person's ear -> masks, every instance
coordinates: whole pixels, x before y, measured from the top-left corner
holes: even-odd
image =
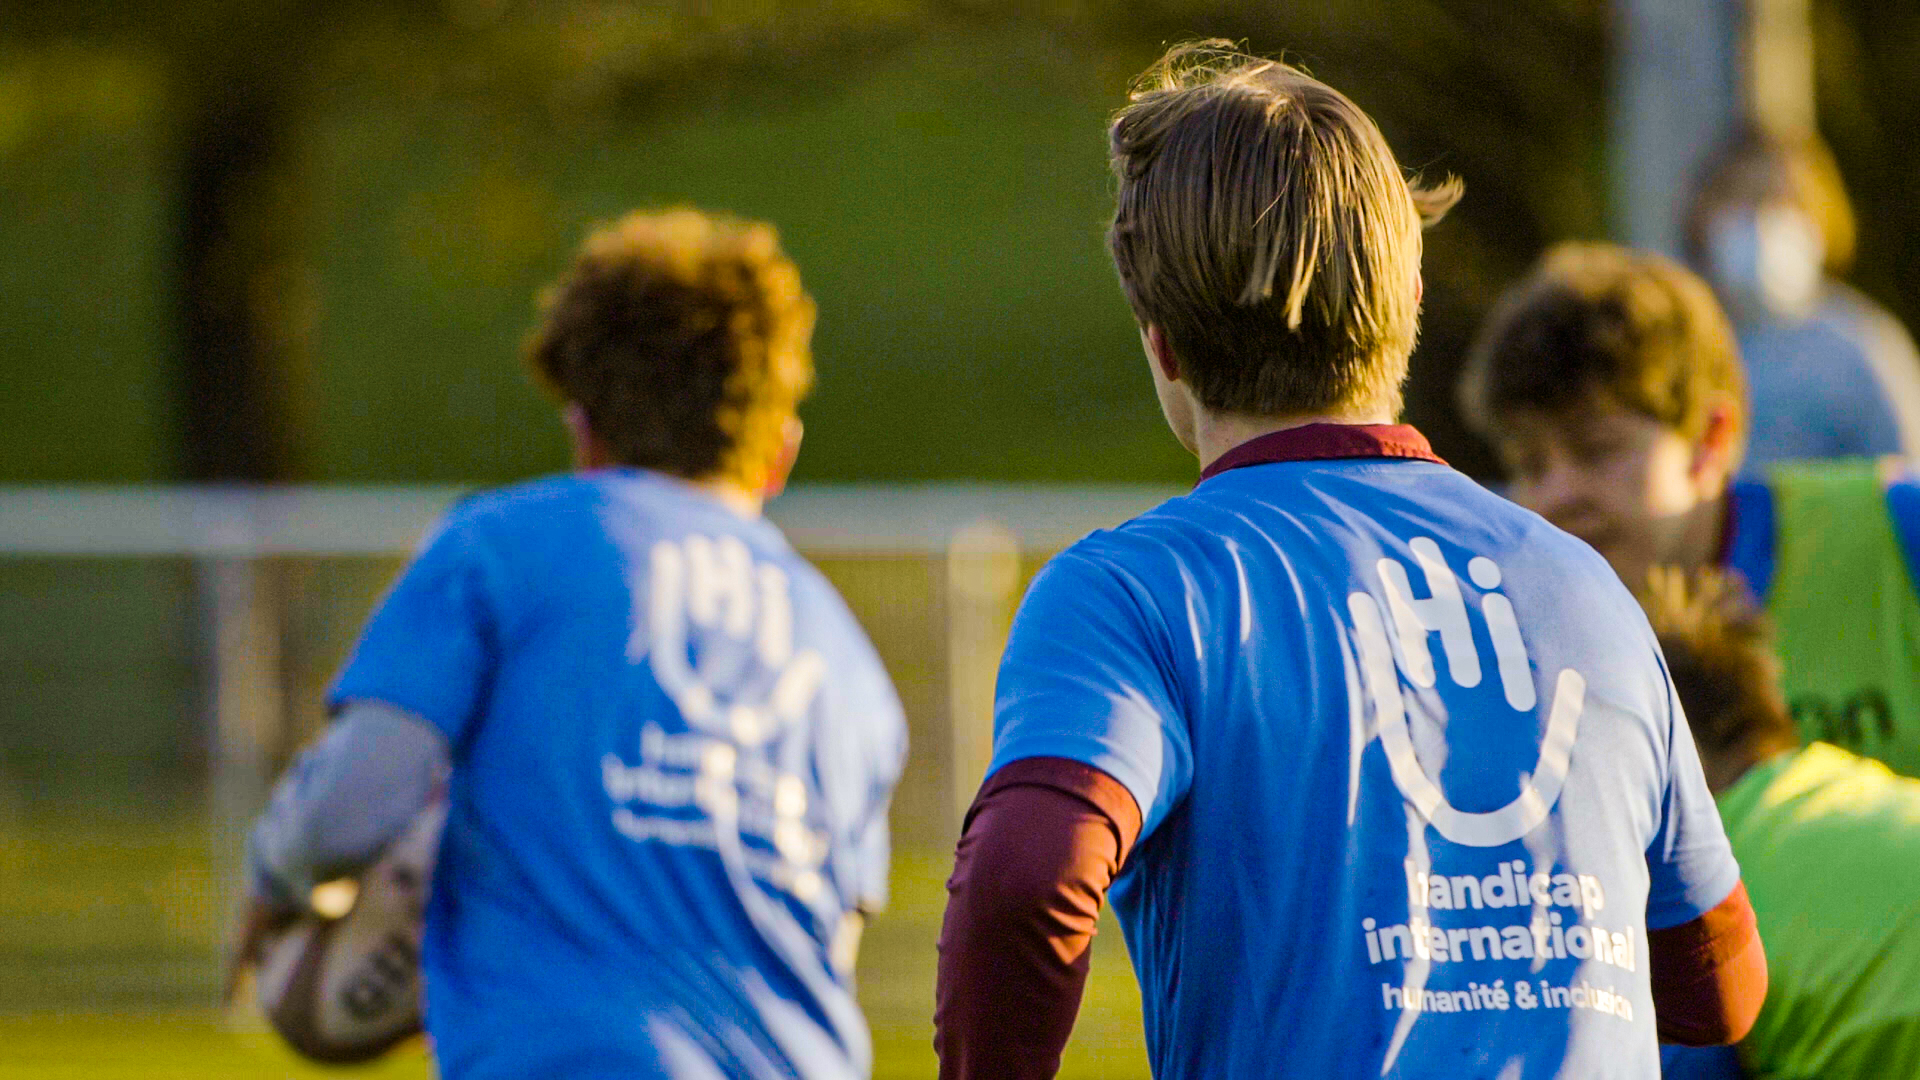
[[[1696,484],[1707,496],[1717,496],[1730,480],[1744,448],[1744,414],[1739,402],[1731,399],[1721,399],[1708,406],[1705,428],[1695,443],[1689,473]]]
[[[1423,273],[1416,271],[1415,292],[1416,307],[1418,307],[1423,303],[1424,295],[1424,277]]]
[[[797,417],[789,417],[783,427],[781,448],[778,456],[770,467],[761,492],[763,499],[769,500],[779,495],[784,489],[795,464],[804,434],[804,426]]]
[[[1142,336],[1149,354],[1162,376],[1169,382],[1179,381],[1181,374],[1180,366],[1177,358],[1169,346],[1163,333],[1157,324],[1148,323],[1143,327]]]

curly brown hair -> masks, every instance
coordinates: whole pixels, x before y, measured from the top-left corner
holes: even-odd
[[[537,378],[558,400],[581,407],[593,432],[620,463],[693,479],[724,477],[755,491],[764,486],[783,449],[786,428],[811,385],[813,370],[809,344],[816,311],[772,226],[683,208],[658,212],[636,212],[590,234],[567,273],[541,295],[542,322],[525,345],[525,359]]]
[[[1771,646],[1771,631],[1767,620],[1739,581],[1711,568],[1685,572],[1675,567],[1655,567],[1639,596],[1665,656],[1669,673],[1703,758],[1758,760],[1798,744],[1795,728],[1779,687],[1779,667]]]

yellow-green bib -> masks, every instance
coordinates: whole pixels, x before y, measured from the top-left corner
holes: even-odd
[[[1879,466],[1873,460],[1844,460],[1779,466],[1770,472],[1775,521],[1775,562],[1767,608],[1775,623],[1785,694],[1803,740],[1824,740],[1882,761],[1901,774],[1920,777],[1920,603],[1887,507]]]

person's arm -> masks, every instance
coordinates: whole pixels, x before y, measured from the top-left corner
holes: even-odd
[[[1767,992],[1766,959],[1746,890],[1700,762],[1697,746],[1662,656],[1660,663],[1668,700],[1667,771],[1660,826],[1647,851],[1649,886],[1647,913],[1649,971],[1658,1033],[1663,1041],[1688,1046],[1720,1045],[1737,1041],[1751,1029]]]
[[[381,702],[357,701],[347,704],[326,735],[300,755],[278,786],[249,836],[246,853],[246,890],[228,961],[226,997],[231,998],[245,969],[255,963],[268,935],[305,912],[314,884],[359,873],[378,858],[437,796],[450,770],[448,744],[439,729],[407,712]]]
[[[959,843],[942,938],[937,987],[936,1039],[943,1079],[1052,1077],[1073,1022],[1088,966],[1087,950],[1108,888],[1136,842],[1144,843],[1186,795],[1192,780],[1192,750],[1180,706],[1181,654],[1170,642],[1187,639],[1187,627],[1176,636],[1149,590],[1096,538],[1054,558],[1036,578],[1014,620],[996,682],[994,756]]]
[[[304,911],[313,883],[368,865],[416,817],[483,709],[498,648],[494,603],[500,570],[470,528],[472,512],[485,500],[470,500],[455,507],[433,533],[369,620],[351,657],[327,694],[327,707],[337,718],[328,734],[293,765],[250,838],[244,909],[229,967],[229,994],[269,930]]]
[[[401,709],[376,701],[348,702],[325,736],[302,752],[277,787],[268,806],[252,830],[247,847],[247,880],[252,897],[281,910],[304,909],[306,895],[320,882],[355,874],[373,862],[430,803],[451,769],[447,740],[435,726]]]
[[[1014,760],[994,773],[972,805],[958,850],[939,947],[935,1025],[942,1080],[1046,1080],[1054,1076],[1077,1013],[1089,966],[1089,950],[1105,895],[1140,831],[1141,817],[1132,795],[1115,779],[1094,767],[1062,757]]]
[[[1768,979],[1764,949],[1743,882],[1723,901],[1699,917],[1681,925],[1649,932],[1649,961],[1658,1035],[1664,1042],[1693,1047],[1721,1045],[1739,1041],[1751,1030],[1765,998]]]

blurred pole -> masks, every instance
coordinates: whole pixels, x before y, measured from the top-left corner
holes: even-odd
[[[241,883],[245,829],[266,802],[283,705],[280,618],[268,569],[260,559],[237,555],[201,558],[197,566],[206,653],[207,699],[210,716],[210,826],[215,886],[221,891],[210,903],[210,913],[222,921],[221,932],[230,924]]]
[[[1741,35],[1745,21],[1742,0],[1615,0],[1610,172],[1612,232],[1620,242],[1677,256],[1685,202],[1704,158],[1732,128],[1741,107]]]
[[[1750,116],[1767,131],[1789,136],[1811,133],[1815,128],[1814,59],[1808,0],[1751,0],[1747,40],[1746,99]]]
[[[1814,64],[1808,0],[1615,0],[1616,43],[1611,110],[1610,184],[1614,235],[1626,244],[1678,255],[1686,203],[1705,159],[1742,118],[1783,136],[1815,130]]]
[[[949,712],[951,732],[950,782],[953,831],[957,836],[965,814],[985,776],[992,752],[994,689],[998,665],[1005,646],[1020,582],[1020,552],[1018,538],[1002,524],[983,519],[962,527],[952,536],[947,553],[947,607]]]

